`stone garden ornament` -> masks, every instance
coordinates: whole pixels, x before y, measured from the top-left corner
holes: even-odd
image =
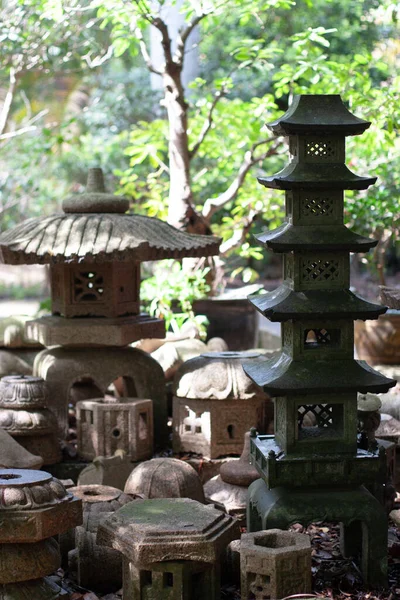
[[[345,136],[362,134],[371,124],[352,115],[346,108],[338,95],[320,96],[297,96],[286,114],[269,126],[275,135],[285,135],[289,141],[290,162],[281,172],[258,180],[267,187],[286,191],[286,221],[280,228],[262,234],[257,238],[265,247],[283,255],[284,282],[277,290],[249,298],[253,305],[268,319],[282,323],[282,351],[243,363],[249,377],[275,399],[275,435],[254,435],[251,439],[251,456],[262,478],[250,485],[247,516],[249,532],[273,528],[285,529],[293,522],[305,524],[317,520],[342,522],[342,549],[346,557],[361,554],[361,567],[365,581],[372,585],[385,585],[387,581],[387,519],[383,505],[364,486],[384,485],[386,477],[385,449],[377,444],[376,449],[361,449],[357,443],[357,392],[385,393],[395,383],[353,356],[353,319],[375,319],[385,311],[384,307],[364,301],[349,290],[350,252],[365,252],[377,243],[353,232],[343,224],[343,198],[345,189],[362,190],[373,184],[377,178],[355,175],[345,166]]]
[[[0,236],[0,260],[7,264],[50,264],[52,314],[27,323],[27,333],[30,339],[35,339],[48,348],[39,354],[34,365],[34,373],[47,379],[51,401],[51,408],[57,416],[62,436],[67,428],[67,408],[72,386],[81,383],[92,385],[98,397],[103,395],[110,384],[122,376],[126,396],[152,399],[154,406],[154,423],[157,442],[163,446],[167,436],[167,414],[163,372],[157,362],[139,350],[127,345],[142,338],[166,336],[164,322],[140,312],[140,262],[172,258],[199,257],[217,254],[219,245],[218,238],[184,233],[158,219],[129,213],[129,199],[105,192],[102,169],[89,169],[86,193],[68,198],[62,203],[62,212],[52,216],[29,219]]]

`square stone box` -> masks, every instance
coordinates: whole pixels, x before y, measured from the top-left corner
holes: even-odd
[[[88,460],[92,460],[97,456],[112,456],[118,450],[124,450],[131,461],[135,462],[151,458],[153,451],[153,404],[151,399],[144,399],[124,398],[124,402],[106,402],[101,398],[92,400],[79,401],[76,406],[77,414],[77,425],[78,449],[80,456]]]
[[[241,585],[242,600],[280,599],[290,595],[311,592],[311,550],[310,539],[307,535],[275,529],[244,534],[241,536],[240,553]]]

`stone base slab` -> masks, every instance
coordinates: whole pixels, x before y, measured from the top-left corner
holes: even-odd
[[[165,338],[165,324],[163,320],[150,317],[145,314],[140,315],[115,318],[72,318],[68,319],[64,317],[48,316],[30,321],[26,324],[26,332],[29,337],[38,341],[46,347],[58,346],[71,347],[88,347],[115,346],[122,347],[143,338]]]

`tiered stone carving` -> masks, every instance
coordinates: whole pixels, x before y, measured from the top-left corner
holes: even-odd
[[[44,465],[50,465],[58,462],[61,458],[61,452],[57,436],[57,424],[56,417],[47,407],[49,399],[47,387],[45,381],[39,377],[15,375],[4,377],[0,380],[0,427],[10,434],[20,444],[31,453],[42,457]]]
[[[81,502],[65,489],[61,482],[44,472],[14,469],[1,469],[0,474],[0,596],[3,600],[29,598],[36,600],[57,600],[63,596],[61,589],[45,578],[59,568],[61,560],[58,544],[54,537],[81,523],[82,519]]]
[[[0,236],[0,260],[9,264],[50,264],[52,314],[27,323],[28,338],[36,339],[48,348],[37,356],[34,366],[34,374],[44,377],[48,383],[52,409],[57,417],[61,435],[64,436],[67,428],[67,408],[74,386],[84,384],[98,397],[104,396],[110,384],[122,377],[123,397],[152,398],[154,409],[155,442],[162,447],[167,440],[167,414],[163,372],[159,364],[147,354],[127,345],[142,338],[163,338],[165,334],[164,321],[140,313],[140,262],[173,258],[206,256],[218,253],[219,240],[210,236],[193,235],[180,231],[157,219],[133,214],[125,214],[129,207],[128,199],[106,193],[101,169],[90,169],[86,193],[63,200],[63,213],[52,216],[30,219]]]
[[[179,369],[175,377],[173,404],[173,446],[175,452],[195,452],[212,459],[231,454],[241,455],[244,433],[254,426],[264,430],[266,405],[270,398],[247,377],[242,368],[242,359],[254,360],[261,355],[257,352],[211,352],[186,361]]]
[[[364,301],[349,290],[350,252],[365,252],[377,243],[353,232],[343,224],[343,190],[366,190],[377,178],[356,176],[345,166],[345,136],[363,134],[369,123],[353,116],[345,107],[339,96],[298,96],[285,115],[269,126],[275,134],[288,136],[291,160],[278,174],[258,180],[267,187],[286,191],[286,221],[280,228],[258,235],[258,240],[269,249],[284,255],[284,282],[277,290],[249,298],[253,305],[270,320],[282,322],[282,351],[269,357],[263,356],[243,364],[247,375],[275,399],[275,436],[255,435],[251,440],[251,455],[262,479],[253,483],[249,488],[248,531],[277,527],[283,529],[295,521],[303,523],[321,519],[342,522],[342,550],[347,555],[362,554],[362,568],[365,580],[372,584],[386,584],[387,522],[383,506],[363,485],[382,488],[386,480],[385,449],[381,446],[365,449],[357,445],[357,392],[384,392],[396,384],[353,356],[353,319],[376,319],[386,308]]]

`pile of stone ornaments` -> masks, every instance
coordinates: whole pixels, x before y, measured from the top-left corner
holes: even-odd
[[[126,483],[124,492],[112,486],[96,484],[67,487],[48,473],[39,470],[17,469],[0,469],[0,504],[1,600],[55,600],[59,598],[94,600],[99,593],[106,599],[117,598],[121,587],[124,599],[219,600],[221,596],[221,580],[241,578],[242,598],[282,598],[299,589],[311,591],[311,552],[309,536],[297,533],[273,530],[241,535],[238,519],[206,503],[202,484],[195,470],[183,461],[171,458],[156,458],[141,464],[133,470]],[[68,572],[68,583],[62,582],[60,566]]]
[[[169,600],[220,600],[222,587],[228,583],[242,589],[242,598],[283,598],[295,592],[311,592],[311,550],[309,536],[293,532],[275,530],[245,534],[246,489],[259,475],[249,462],[249,432],[243,437],[249,423],[263,424],[268,396],[251,388],[240,367],[240,353],[221,352],[192,359],[182,365],[173,399],[177,433],[174,437],[175,447],[184,454],[196,439],[206,458],[194,457],[192,462],[199,472],[187,461],[167,456],[133,462],[131,455],[122,450],[96,457],[80,474],[77,486],[70,480],[60,480],[40,468],[55,470],[60,463],[56,421],[47,407],[46,382],[41,378],[24,374],[3,377],[0,383],[0,546],[2,554],[0,600],[55,600],[59,598],[74,600],[118,599]],[[81,410],[89,411],[78,426],[100,424],[102,404],[83,400]],[[205,376],[216,358],[224,364],[223,373],[204,388]],[[111,404],[119,415],[134,402]],[[238,459],[218,458],[223,452],[243,455]],[[221,422],[221,406],[227,418]],[[140,415],[149,407],[140,405]],[[151,425],[151,410],[146,417]],[[203,461],[209,468],[201,468]]]

